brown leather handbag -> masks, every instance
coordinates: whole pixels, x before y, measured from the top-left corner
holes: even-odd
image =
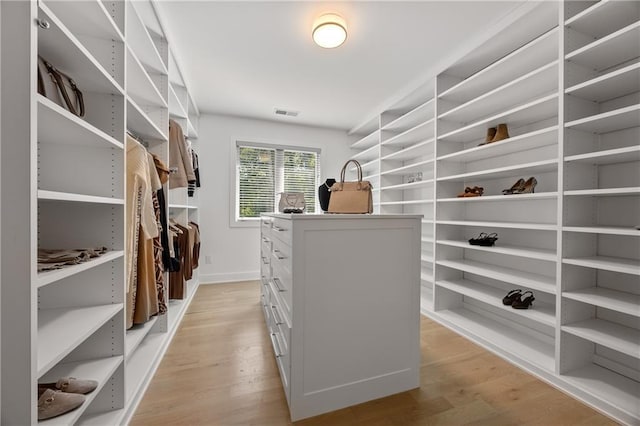
[[[75,115],[81,117],[85,116],[85,108],[83,95],[73,79],[69,76],[56,68],[39,55],[38,60],[38,93],[46,97],[61,106],[65,108]],[[50,78],[45,78],[44,74],[48,74]]]
[[[330,189],[331,193],[329,204],[328,213],[339,213],[360,214],[373,212],[372,191],[372,186],[370,182],[362,180],[362,169],[360,164],[357,160],[351,159],[346,162],[341,171],[340,181],[333,184]],[[349,163],[355,163],[358,176],[358,180],[354,182],[345,182],[345,177],[346,169]]]

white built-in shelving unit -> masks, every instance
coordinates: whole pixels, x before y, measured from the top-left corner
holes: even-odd
[[[423,213],[422,260],[422,313],[428,316],[625,424],[640,423],[640,94],[640,2],[605,0],[577,2],[550,2],[535,6],[437,75],[433,84],[427,83],[354,132],[364,137],[352,145],[358,158],[375,165],[376,213]],[[536,299],[531,310],[517,310],[502,304],[502,298],[513,288],[533,291]],[[535,193],[503,195],[519,178],[536,177]],[[510,138],[484,145],[487,128],[507,123]],[[493,247],[472,246],[467,241],[482,232],[499,234]],[[483,186],[482,197],[457,197],[466,187]],[[422,172],[422,181],[407,182],[408,174]]]
[[[170,64],[168,42],[151,2],[90,1],[43,1],[2,3],[2,40],[12,39],[13,50],[2,49],[2,120],[14,125],[2,127],[2,139],[11,138],[16,144],[2,146],[2,197],[13,191],[15,201],[8,210],[3,204],[2,281],[12,283],[2,287],[2,388],[9,391],[2,392],[2,424],[126,424],[144,392],[198,284],[197,278],[190,282],[186,300],[170,304],[169,312],[125,331],[125,169],[125,137],[127,130],[142,140],[147,149],[168,163],[168,123],[175,106],[175,92],[170,84],[171,72],[179,72],[176,64]],[[37,382],[52,382],[63,376],[94,379],[100,383],[79,409],[47,421],[37,422]],[[38,54],[74,78],[84,96],[86,116],[78,117],[36,91],[36,74]],[[37,272],[37,248],[103,247],[108,249],[107,253],[84,263],[53,271]],[[183,82],[182,91],[187,133],[196,138],[198,111]],[[197,204],[190,202],[185,211],[197,213]],[[15,189],[7,190],[10,177]]]

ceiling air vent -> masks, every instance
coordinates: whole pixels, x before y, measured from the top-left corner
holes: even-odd
[[[299,113],[298,111],[289,111],[282,109],[276,108],[275,110],[275,114],[278,115],[286,116],[297,117]]]

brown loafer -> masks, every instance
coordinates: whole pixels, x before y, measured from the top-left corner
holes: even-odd
[[[38,384],[38,388],[43,388],[61,391],[67,393],[88,394],[97,388],[98,382],[94,380],[82,380],[71,377],[64,377],[59,379],[56,383],[50,383]]]
[[[82,405],[85,400],[85,396],[80,394],[59,392],[47,388],[38,399],[38,421],[45,420],[62,415],[76,409]]]

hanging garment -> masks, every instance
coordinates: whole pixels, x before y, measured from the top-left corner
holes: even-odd
[[[160,218],[160,205],[157,197],[157,193],[162,187],[162,183],[157,171],[154,157],[150,154],[148,154],[150,177],[152,191],[152,199],[157,229],[158,227],[158,236],[152,239],[154,271],[156,290],[156,296],[158,308],[157,313],[162,314],[166,313],[167,309],[165,295],[164,266],[162,260],[162,251],[161,236],[164,228]]]
[[[173,225],[180,231],[175,233],[174,244],[174,250],[178,265],[178,270],[170,272],[169,277],[170,281],[169,290],[169,295],[170,299],[182,299],[186,296],[185,287],[185,278],[183,269],[184,269],[188,243],[188,232],[182,230],[180,226]]]
[[[198,156],[196,152],[192,150],[191,152],[192,164],[194,172],[195,178],[196,176],[195,182],[189,182],[188,187],[188,197],[194,197],[195,189],[200,187],[199,162]]]
[[[196,223],[191,221],[189,224],[194,230],[194,241],[192,259],[192,269],[197,269],[199,265],[200,245],[201,245],[199,225]]]
[[[134,322],[134,311],[140,306],[141,311],[136,320],[157,313],[157,297],[153,257],[153,244],[152,239],[158,236],[158,229],[153,208],[152,189],[147,150],[131,137],[127,135],[126,144],[126,165],[127,169],[126,184],[126,215],[125,220],[126,260],[126,328],[130,328]]]
[[[170,270],[171,258],[171,247],[169,243],[169,236],[167,227],[163,226],[160,232],[160,236],[162,248],[162,262],[165,270]],[[166,198],[165,197],[164,188],[161,186],[156,193],[158,203],[160,210],[160,224],[167,224]],[[169,179],[169,168],[155,155],[153,155],[154,164],[160,180],[163,185],[166,184]]]
[[[170,162],[169,166],[172,171],[169,181],[170,188],[174,188],[187,187],[189,181],[195,181],[195,176],[189,156],[188,150],[182,129],[178,123],[173,120],[169,120],[169,156]]]

